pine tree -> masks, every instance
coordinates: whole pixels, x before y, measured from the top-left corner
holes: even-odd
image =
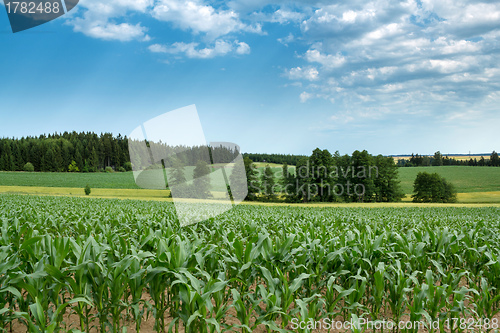
[[[247,199],[248,200],[252,201],[257,199],[257,194],[261,192],[261,190],[259,186],[258,177],[258,172],[255,167],[252,160],[250,158],[246,157],[245,157],[243,161],[246,175],[248,192]]]
[[[93,147],[90,154],[89,165],[89,171],[92,172],[97,172],[99,167],[99,160],[98,155],[94,147]]]
[[[168,182],[171,186],[178,185],[185,183],[186,181],[184,166],[184,163],[179,159],[175,157],[175,158],[171,159],[171,162],[172,168],[169,173]]]
[[[228,190],[230,191],[231,199],[237,202],[243,201],[247,196],[249,192],[247,181],[247,176],[245,170],[245,166],[243,158],[237,158],[233,165],[229,178],[230,186]]]
[[[46,152],[43,159],[44,163],[44,171],[52,172],[57,171],[57,167],[55,159],[55,155],[54,151],[52,147],[50,147]]]
[[[264,192],[264,195],[267,200],[271,201],[276,199],[275,188],[275,179],[274,174],[270,166],[268,165],[267,165],[261,177],[261,181]]]
[[[196,196],[203,199],[211,197],[210,188],[211,183],[210,174],[210,169],[207,163],[203,160],[199,160],[193,172],[193,181],[194,189]]]
[[[493,166],[500,166],[500,159],[497,152],[495,151],[493,151],[490,157],[490,165]]]
[[[438,151],[434,153],[434,157],[432,163],[433,166],[441,166],[443,165],[443,161],[442,156],[440,152],[441,151]]]

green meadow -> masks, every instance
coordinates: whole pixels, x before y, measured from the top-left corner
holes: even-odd
[[[399,168],[399,177],[404,193],[409,194],[413,192],[413,183],[416,177],[419,172],[437,173],[448,180],[455,186],[458,193],[481,192],[500,191],[500,168],[496,167],[483,167],[461,166],[442,166],[438,167],[417,167]]]
[[[40,190],[40,188],[70,188],[71,190],[61,192],[61,194],[69,192],[73,194],[78,193],[77,189],[85,187],[88,183],[92,189],[129,190],[139,190],[140,188],[135,184],[133,172],[113,173],[76,173],[0,172],[0,187],[2,192],[31,193],[32,191],[23,191],[21,187],[36,187],[36,193],[57,194],[52,190]],[[468,203],[500,203],[500,168],[488,167],[448,166],[439,167],[417,167],[399,168],[399,177],[403,191],[408,195],[407,201],[413,190],[413,183],[418,172],[436,172],[454,184],[459,194],[459,202]],[[281,175],[282,170],[280,165],[276,164],[271,166],[273,171],[277,176]],[[143,191],[133,194],[128,191],[126,197],[143,197]],[[256,163],[259,172],[263,171],[266,163]],[[191,169],[186,171],[186,178],[190,181],[190,177]],[[106,193],[101,195],[115,197],[117,193]],[[159,194],[152,195],[148,192],[147,197],[164,196]],[[295,167],[291,166],[289,171],[293,172]],[[229,171],[227,177],[231,176]]]

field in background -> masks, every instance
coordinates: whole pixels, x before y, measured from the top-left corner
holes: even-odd
[[[413,192],[413,183],[416,177],[419,172],[437,173],[448,180],[455,186],[458,193],[481,192],[500,191],[500,168],[496,167],[480,167],[458,166],[443,166],[439,167],[415,167],[399,168],[399,177],[404,193],[408,194]]]
[[[486,161],[490,159],[491,154],[486,154],[484,155],[442,155],[443,157],[447,157],[451,159],[463,161],[465,160],[468,161],[472,158],[473,160],[476,159],[479,161],[482,156]],[[393,159],[396,161],[403,159],[408,160],[412,157],[410,156],[393,156]],[[422,156],[426,156],[430,158],[435,156],[432,155],[420,155]]]
[[[83,195],[83,189],[88,183],[93,190],[92,195],[107,198],[137,198],[151,200],[166,198],[169,192],[158,190],[142,190],[135,184],[132,172],[118,173],[37,173],[15,172],[0,172],[0,193],[42,194],[47,195]],[[459,202],[464,203],[500,203],[500,168],[489,167],[444,166],[440,167],[420,167],[398,168],[402,188],[407,197],[404,201],[410,201],[414,180],[418,172],[437,172],[456,186]],[[276,175],[280,175],[282,171],[281,165],[271,164],[272,169]],[[267,163],[256,163],[259,172],[263,171]],[[294,172],[294,167],[290,167],[290,171]]]
[[[139,189],[134,180],[133,172],[99,173],[60,173],[38,172],[0,172],[0,186],[24,186],[47,187],[59,187],[82,188],[88,184],[91,188],[131,189]]]
[[[458,203],[454,204],[432,204],[412,203],[409,195],[399,203],[310,203],[306,204],[300,203],[295,204],[279,203],[244,202],[244,204],[252,205],[275,206],[294,206],[317,207],[362,207],[366,208],[401,207],[459,207],[500,206],[500,190],[493,192],[482,192],[458,193]],[[106,189],[94,188],[88,198],[123,199],[172,202],[172,198],[169,198],[170,191],[166,190],[128,189]],[[83,188],[51,187],[6,186],[0,186],[0,194],[17,194],[30,195],[53,196],[86,197]],[[214,198],[222,198],[223,192],[213,192]]]
[[[399,168],[399,178],[404,194],[413,194],[413,184],[416,177],[419,172],[437,173],[444,177],[455,185],[458,193],[483,192],[493,192],[500,191],[500,168],[494,167],[480,167],[458,166],[443,166],[439,167],[415,167]],[[281,174],[282,170],[282,166],[277,164],[269,164],[275,174]],[[256,163],[259,172],[262,173],[267,163]],[[295,167],[289,167],[290,172],[295,172]]]

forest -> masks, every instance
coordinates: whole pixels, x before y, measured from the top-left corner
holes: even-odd
[[[65,132],[61,134],[41,135],[37,137],[24,137],[20,139],[10,139],[6,138],[0,139],[0,171],[68,172],[96,172],[108,169],[125,172],[133,170],[129,150],[129,139],[125,136],[114,136],[110,133],[104,133],[98,134],[90,132],[85,133]],[[229,163],[240,153],[228,147],[211,147],[201,146],[189,147],[181,146],[171,147],[165,144],[148,142],[147,146],[153,150],[162,149],[165,155],[175,155],[185,166],[194,166],[199,159],[206,159],[207,163],[214,159],[219,163]],[[150,155],[134,154],[133,161],[138,168],[148,164]]]
[[[477,157],[468,159],[462,159],[451,158],[447,156],[443,156],[438,150],[433,156],[429,156],[416,154],[412,154],[409,159],[399,159],[397,163],[399,167],[408,167],[431,166],[452,166],[450,165],[459,166],[500,166],[500,159],[497,152],[495,151],[492,152],[489,159],[485,159],[483,155],[478,159]]]
[[[332,154],[326,149],[322,150],[317,147],[309,157],[302,157],[294,168],[289,168],[287,164],[283,164],[282,171],[278,174],[268,165],[262,173],[257,172],[252,162],[248,157],[244,158],[249,193],[246,200],[269,201],[310,202],[387,202],[400,201],[404,196],[398,178],[398,169],[393,159],[381,155],[373,156],[365,150],[361,151],[356,150],[350,155],[340,155],[338,151]]]

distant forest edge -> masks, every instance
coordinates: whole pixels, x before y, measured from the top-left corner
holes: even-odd
[[[398,157],[396,162],[399,167],[407,167],[430,166],[448,166],[452,165],[457,166],[500,166],[500,159],[497,152],[493,151],[489,157],[489,159],[485,159],[484,156],[474,156],[467,159],[463,155],[456,158],[458,156],[451,155],[451,157],[442,154],[438,151],[432,156],[413,154],[407,158]]]
[[[39,137],[7,138],[0,139],[0,171],[86,172],[95,172],[111,168],[116,171],[128,171],[132,170],[128,146],[129,142],[127,136],[114,136],[110,133],[98,134],[91,132],[65,132],[61,134],[41,135]],[[458,165],[479,166],[500,166],[500,159],[494,150],[488,160],[483,157],[466,160],[454,159],[437,152],[432,156],[413,154],[408,158],[398,158],[396,162],[399,167],[424,166]],[[259,162],[275,164],[286,164],[290,166],[296,166],[303,159],[308,157],[304,155],[244,153],[244,156],[255,162]],[[194,165],[197,160],[206,153],[206,147],[169,147],[170,152],[176,153],[178,158],[182,159],[185,165]],[[211,147],[211,155],[217,154],[217,161],[229,163],[239,152],[223,147]]]
[[[119,135],[115,137],[111,133],[98,134],[90,132],[85,133],[65,132],[61,134],[45,135],[15,139],[6,138],[0,139],[0,171],[82,172],[96,172],[108,169],[125,172],[133,170],[129,152],[129,141],[127,137]],[[209,162],[211,158],[218,163],[227,163],[232,161],[240,152],[222,146],[210,148],[207,154],[207,147],[190,147],[180,146],[172,147],[159,143],[147,143],[150,148],[157,151],[161,149],[164,153],[176,156],[185,166],[196,165],[197,161],[201,159]],[[135,154],[133,162],[142,167],[149,163],[149,156],[141,156],[145,154]]]
[[[305,155],[275,154],[269,154],[249,153],[245,153],[244,156],[250,158],[254,162],[258,162],[276,164],[284,164],[296,166],[301,159],[309,157]]]

